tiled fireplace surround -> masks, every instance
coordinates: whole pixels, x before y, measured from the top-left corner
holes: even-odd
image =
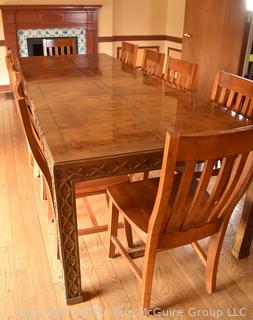
[[[11,48],[15,61],[18,56],[28,56],[27,38],[77,37],[77,50],[79,54],[92,53],[97,53],[98,49],[98,11],[101,5],[5,5],[0,6],[2,11],[4,30],[6,42],[6,46]]]
[[[18,46],[19,56],[23,57],[27,57],[29,55],[28,48],[28,44],[27,40],[31,38],[33,39],[44,38],[52,38],[77,37],[77,50],[78,54],[86,54],[86,32],[85,28],[71,27],[73,28],[54,28],[32,29],[21,29],[17,30],[17,34]]]

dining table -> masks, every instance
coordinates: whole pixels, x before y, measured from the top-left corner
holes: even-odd
[[[161,168],[166,132],[177,132],[181,135],[199,132],[216,131],[248,126],[251,121],[212,102],[201,98],[197,94],[171,87],[163,80],[145,75],[140,69],[134,69],[108,55],[100,53],[87,55],[19,57],[19,65],[23,83],[29,104],[34,115],[36,127],[43,145],[44,152],[53,182],[54,203],[63,271],[66,300],[67,304],[79,303],[87,299],[81,280],[75,193],[75,184],[80,181],[155,170]],[[243,243],[245,253],[249,251],[253,217],[252,200],[253,187],[251,186],[247,194],[239,231],[233,253],[238,257]]]

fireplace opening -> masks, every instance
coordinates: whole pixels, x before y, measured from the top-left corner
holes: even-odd
[[[54,38],[61,39],[65,39],[70,38],[75,39],[76,47],[77,49],[78,47],[78,38],[76,37],[66,37],[62,38],[58,37],[44,37],[42,38],[27,38],[28,56],[43,56],[43,39],[56,39]],[[65,53],[66,55],[66,52]]]

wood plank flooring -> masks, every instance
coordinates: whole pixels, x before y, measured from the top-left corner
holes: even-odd
[[[80,246],[82,281],[86,302],[73,306],[66,306],[64,300],[61,266],[57,260],[55,242],[56,234],[55,225],[47,222],[47,202],[40,199],[40,180],[33,177],[33,169],[28,166],[28,157],[27,148],[18,116],[11,96],[1,93],[0,98],[0,287],[0,319],[114,319],[142,319],[139,309],[140,289],[135,277],[119,255],[111,260],[107,259],[107,234],[91,235],[79,238]],[[236,261],[231,254],[235,232],[240,216],[241,202],[234,213],[225,238],[219,265],[216,292],[211,295],[206,294],[204,279],[204,268],[190,246],[159,253],[157,257],[152,298],[152,306],[164,309],[164,317],[174,319],[215,319],[219,315],[219,319],[253,319],[253,252],[248,259]],[[101,222],[107,220],[107,208],[103,195],[88,198]],[[79,224],[88,226],[89,222],[82,200],[77,200]]]

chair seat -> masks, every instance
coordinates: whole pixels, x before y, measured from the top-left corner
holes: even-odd
[[[153,209],[157,193],[159,182],[159,178],[153,178],[145,180],[114,186],[108,188],[108,193],[116,207],[117,207],[126,218],[133,222],[133,223],[141,232],[148,233],[148,227],[149,219]],[[188,207],[193,199],[198,183],[198,179],[194,178],[193,179],[191,187],[186,204],[183,210],[188,210]],[[170,203],[173,204],[175,199],[180,182],[181,174],[175,174],[172,193],[170,199]],[[207,201],[209,194],[206,192],[204,196],[204,201]]]
[[[117,208],[132,221],[133,221],[136,226],[146,233],[147,231],[149,218],[153,208],[155,200],[159,182],[159,178],[153,178],[140,181],[132,182],[128,184],[124,183],[124,184],[108,188],[108,193]]]
[[[112,186],[120,184],[129,182],[130,180],[128,175],[122,175],[120,176],[116,176],[97,179],[85,181],[83,181],[76,183],[75,193],[77,198],[80,197],[91,195],[93,194],[106,192],[106,189]]]

